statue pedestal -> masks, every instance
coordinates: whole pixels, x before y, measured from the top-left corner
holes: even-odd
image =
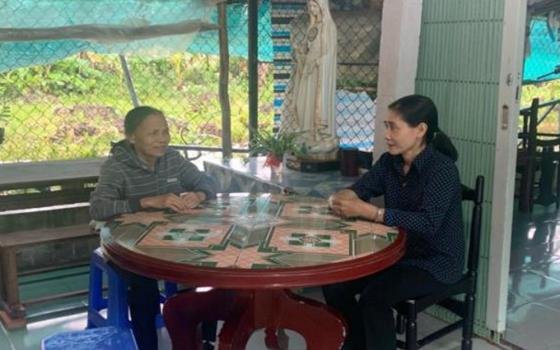
[[[304,172],[318,172],[336,170],[340,169],[340,164],[339,160],[335,157],[330,156],[323,159],[318,158],[316,159],[301,159],[292,155],[285,155],[285,162],[286,166],[290,169],[299,171]]]

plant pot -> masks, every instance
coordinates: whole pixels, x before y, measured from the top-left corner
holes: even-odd
[[[267,155],[264,165],[264,166],[268,166],[272,168],[279,167],[282,163],[282,158],[272,154],[268,154],[270,155]]]

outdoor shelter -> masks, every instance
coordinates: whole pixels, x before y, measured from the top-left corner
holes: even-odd
[[[366,121],[374,126],[366,131],[366,139],[372,132],[381,141],[387,104],[398,97],[413,93],[425,94],[433,98],[442,116],[442,127],[460,151],[458,165],[463,183],[473,183],[477,175],[482,174],[486,179],[476,312],[476,334],[499,342],[506,329],[506,313],[508,298],[509,266],[519,108],[519,91],[523,85],[559,79],[560,51],[557,28],[549,24],[548,14],[554,11],[558,1],[489,0],[416,0],[386,0],[383,5],[381,28],[368,28],[369,32],[381,31],[378,61],[349,61],[349,71],[363,65],[368,73],[377,68],[374,78],[375,86],[349,81],[344,82],[357,95],[341,94],[340,100],[350,99],[348,110],[375,109],[375,117]],[[126,21],[132,19],[133,27],[151,31],[156,26],[173,39],[147,38],[131,49],[134,54],[158,44],[168,50],[189,51],[216,55],[224,38],[215,30],[217,25],[228,38],[229,58],[241,57],[247,60],[247,94],[227,98],[227,88],[217,94],[222,101],[241,100],[249,107],[241,120],[248,135],[269,118],[268,128],[279,121],[284,86],[289,76],[289,51],[287,27],[290,21],[303,13],[305,1],[231,3],[219,12],[214,4],[206,3],[201,10],[205,15],[196,18],[198,29],[207,29],[190,38],[174,35],[194,27],[180,27],[188,8],[170,10],[167,6],[188,6],[166,1],[129,1],[121,8],[118,1],[90,2],[80,18],[82,22],[70,22],[71,16],[63,16],[57,27],[91,24],[89,15],[97,12],[99,20],[111,5],[119,15],[112,23],[98,22],[97,33],[92,39],[89,26],[86,39],[83,32],[70,37],[64,29],[54,34],[66,36],[64,40],[46,41],[45,33],[35,31],[56,24],[28,21],[31,16],[21,16],[21,31],[3,28],[0,34],[0,71],[5,72],[16,67],[48,63],[70,54],[84,50],[121,55],[119,71],[126,75],[127,106],[152,100],[148,89],[140,89],[134,74],[126,74],[127,69],[134,69],[126,43],[118,42],[105,43],[107,30],[136,39],[146,31],[131,31]],[[72,13],[79,2],[69,2],[57,9],[34,8],[31,0],[10,1],[0,11],[1,17],[16,21],[15,13],[32,13],[46,21],[51,14]],[[222,151],[226,157],[235,151],[248,152],[248,147],[238,147],[227,136],[230,118],[238,109],[226,107],[219,112],[224,117],[218,133],[215,128],[197,129],[199,135],[207,132],[222,136],[219,145],[198,147],[204,150]],[[19,100],[9,95],[10,84],[3,84],[0,102],[9,106],[12,98],[19,102],[8,110],[4,109],[0,123],[15,123],[6,128],[6,140],[12,141],[12,132],[20,127],[13,109],[32,104],[36,95]],[[337,1],[342,16],[362,11],[362,2]],[[264,79],[270,87],[266,109],[259,104]],[[83,110],[57,107],[60,115],[80,114]],[[274,65],[269,75],[259,74],[262,61]],[[433,308],[432,313],[450,321],[454,316]],[[376,160],[385,149],[380,141],[373,149]],[[119,114],[107,111],[112,123],[118,123]],[[228,26],[219,23],[219,13],[228,16]],[[153,23],[138,22],[144,16],[154,15]],[[528,4],[530,13],[539,13],[530,22],[526,22]],[[524,50],[524,39],[529,37],[532,50]],[[51,52],[49,57],[31,56],[35,52]],[[374,140],[368,139],[369,144],[360,144],[370,151]],[[38,40],[34,42],[20,41],[34,35]],[[228,66],[221,65],[221,72],[227,76]],[[278,187],[265,181],[265,188]],[[15,81],[21,78],[15,72],[11,77]],[[135,90],[142,96],[135,102]],[[177,92],[188,87],[176,85]],[[85,81],[82,68],[77,73]],[[72,132],[63,129],[64,137]],[[221,90],[228,85],[222,80]],[[88,128],[80,131],[87,135]],[[9,144],[5,141],[0,150]],[[259,78],[272,76],[270,80]]]

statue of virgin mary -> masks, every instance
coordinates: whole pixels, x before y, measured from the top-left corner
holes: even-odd
[[[329,10],[328,0],[308,0],[309,25],[300,41],[295,34],[291,36],[292,46],[293,64],[292,75],[287,88],[282,113],[282,130],[293,132],[302,132],[300,139],[305,145],[311,155],[331,154],[337,150],[338,144],[335,127],[335,100],[336,84],[337,34],[336,27]]]

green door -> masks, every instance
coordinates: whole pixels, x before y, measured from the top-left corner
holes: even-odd
[[[507,278],[509,266],[509,241],[511,233],[511,202],[513,192],[516,126],[513,121],[518,109],[516,97],[521,67],[525,8],[525,0],[423,0],[422,18],[418,64],[415,88],[417,93],[429,96],[435,101],[440,113],[440,126],[451,138],[459,152],[458,165],[463,183],[473,186],[477,174],[484,175],[486,179],[476,312],[476,330],[479,335],[497,338],[505,325],[505,308],[507,297]],[[432,310],[440,317],[453,318],[440,310]],[[470,218],[470,213],[465,210],[465,219]]]

